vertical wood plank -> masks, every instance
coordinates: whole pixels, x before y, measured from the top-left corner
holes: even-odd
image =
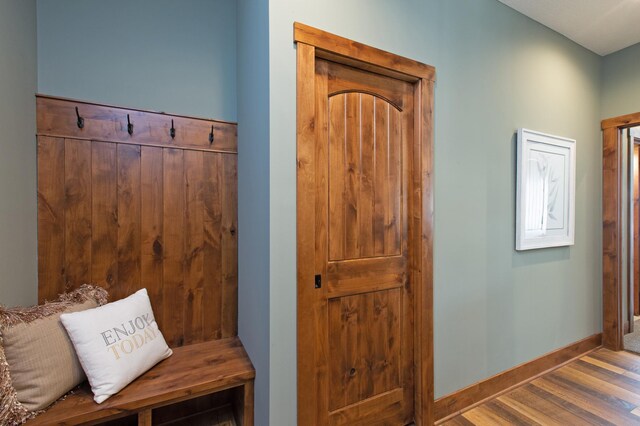
[[[222,235],[221,239],[222,253],[222,338],[229,337],[237,335],[237,298],[238,294],[237,277],[237,156],[226,156],[223,160],[223,183],[221,187],[222,205]]]
[[[640,315],[640,139],[634,138],[633,161],[633,244],[633,272],[634,276],[633,283],[633,287],[634,315]]]
[[[141,146],[118,144],[117,151],[118,216],[118,232],[117,236],[118,246],[118,285],[112,295],[112,299],[119,299],[128,296],[141,288],[141,186]]]
[[[424,191],[421,181],[422,172],[415,172],[413,168],[413,158],[422,150],[415,150],[414,146],[419,143],[420,127],[416,123],[416,118],[419,114],[414,107],[415,98],[420,98],[420,94],[414,94],[416,88],[409,86],[405,86],[403,92],[405,108],[400,116],[400,137],[398,141],[400,153],[400,186],[396,189],[400,196],[395,199],[399,219],[396,224],[399,241],[398,251],[404,256],[410,257],[411,245],[421,245],[421,234],[417,235],[418,240],[410,240],[409,224],[414,217],[422,218],[423,212],[419,204],[419,211],[413,211],[408,192],[420,192],[422,197]],[[423,355],[415,353],[416,343],[416,331],[421,329],[416,321],[416,306],[419,302],[416,293],[420,284],[416,285],[410,278],[405,278],[404,293],[397,296],[398,316],[404,319],[400,323],[400,330],[405,344],[403,351],[408,354],[411,347],[414,353],[397,359],[399,366],[397,379],[404,391],[404,404],[406,412],[415,412],[418,405],[415,400],[417,379],[420,375],[416,367],[420,363],[415,358]],[[412,180],[413,173],[419,174],[415,184]],[[415,260],[420,261],[420,257]]]
[[[615,127],[603,129],[603,194],[609,194],[603,198],[603,325],[603,344],[607,349],[618,350],[622,349],[622,325],[621,290],[619,253],[621,253],[621,244],[620,231],[621,223],[620,198],[621,185],[619,172],[621,158],[620,151],[620,131]]]
[[[315,273],[315,240],[314,223],[316,215],[315,208],[315,191],[316,187],[315,172],[316,168],[315,145],[316,132],[315,123],[316,90],[315,85],[315,49],[309,45],[297,43],[297,113],[296,118],[297,158],[297,184],[296,188],[297,200],[297,299],[298,303],[297,316],[297,364],[298,368],[297,395],[297,406],[298,418],[321,424],[326,424],[328,415],[318,409],[318,401],[326,397],[318,382],[317,366],[318,350],[316,337],[319,318],[326,318],[324,313],[318,312],[318,301],[312,284]]]
[[[222,217],[221,186],[224,181],[222,175],[222,154],[204,153],[204,183],[205,187],[204,194],[204,268],[203,272],[205,283],[203,302],[205,307],[204,324],[203,323],[205,339],[219,339],[222,335],[222,247],[221,243],[222,227]]]
[[[361,158],[360,189],[358,202],[359,218],[359,257],[369,257],[374,255],[374,231],[373,227],[374,221],[374,183],[375,177],[374,164],[375,142],[373,137],[374,129],[374,119],[373,110],[374,96],[367,94],[360,94],[360,136],[359,134]]]
[[[376,97],[374,105],[374,119],[375,123],[374,132],[375,168],[374,220],[374,255],[381,256],[387,252],[386,243],[386,227],[390,217],[389,210],[389,200],[391,195],[389,185],[389,158],[388,117],[389,105],[383,100]]]
[[[169,345],[173,347],[183,345],[184,341],[182,333],[184,324],[183,312],[184,290],[184,199],[185,195],[184,180],[184,170],[183,151],[178,149],[163,149],[163,205],[164,219],[163,223],[164,249],[163,286],[163,333]]]
[[[419,136],[415,139],[419,143],[413,154],[414,158],[419,158],[419,174],[414,171],[413,175],[419,176],[419,185],[421,197],[416,207],[420,210],[413,212],[413,217],[420,216],[420,225],[414,242],[418,250],[415,259],[420,268],[419,272],[415,278],[416,322],[415,347],[419,348],[415,356],[418,361],[416,387],[420,389],[419,398],[416,404],[416,412],[419,412],[423,424],[434,424],[434,361],[433,338],[433,217],[434,213],[433,180],[434,149],[433,144],[433,135],[434,81],[423,79],[416,87],[414,97],[416,104],[414,116],[418,118],[414,129],[419,129]]]
[[[388,173],[390,196],[388,203],[390,209],[386,227],[385,243],[386,250],[385,255],[400,254],[401,240],[400,232],[402,219],[400,209],[401,205],[402,183],[402,144],[401,130],[402,128],[401,115],[397,110],[389,105],[387,105],[389,116],[388,140],[389,158]]]
[[[184,168],[186,196],[185,201],[185,235],[184,239],[185,245],[184,280],[185,289],[184,298],[184,343],[189,344],[203,341],[203,336],[205,307],[203,306],[204,278],[203,248],[204,244],[204,216],[203,183],[204,176],[203,163],[203,153],[196,151],[184,151]]]
[[[141,149],[141,236],[141,286],[147,289],[154,312],[161,312],[163,304],[163,267],[164,249],[163,226],[163,148],[143,147]],[[161,330],[164,330],[163,319],[161,315],[157,320]]]
[[[91,141],[65,139],[65,196],[66,200],[65,211],[65,266],[66,276],[65,291],[77,288],[83,284],[91,282],[91,148]]]
[[[345,153],[345,109],[346,95],[337,95],[329,98],[329,162],[327,166],[329,173],[329,260],[344,259],[345,255],[345,243],[346,239],[345,220],[346,207],[345,202],[345,172],[347,167]]]
[[[217,148],[206,141],[210,125],[203,127],[200,120],[183,117],[170,117],[183,123],[182,139],[168,140],[167,127],[152,128],[129,135],[121,128],[115,132],[125,140],[111,139],[113,123],[121,118],[117,108],[105,108],[84,103],[80,111],[88,121],[83,132],[90,131],[91,135],[76,133],[75,101],[57,100],[50,102],[39,102],[39,132],[67,134],[71,137],[38,136],[38,256],[39,300],[51,299],[86,282],[92,282],[107,288],[112,300],[122,298],[142,287],[147,288],[159,324],[172,346],[237,335],[237,157],[234,150],[225,153],[210,151]],[[135,123],[167,123],[166,117],[136,110]],[[232,138],[235,147],[235,125],[224,123],[226,147]],[[217,123],[213,122],[217,139],[221,134]],[[159,140],[149,137],[154,133],[167,138]],[[165,171],[165,159],[170,168]],[[84,138],[75,140],[73,134]]]
[[[313,144],[315,159],[313,166],[315,170],[315,221],[313,230],[315,234],[314,274],[320,274],[321,278],[327,280],[327,264],[329,257],[328,247],[329,195],[329,170],[328,166],[330,161],[329,144],[329,99],[327,95],[328,91],[328,63],[324,61],[316,61],[315,92],[315,140]],[[315,284],[311,291],[315,293],[315,304],[311,312],[304,310],[303,315],[312,318],[315,323],[314,344],[319,353],[327,353],[329,346],[328,326],[326,317],[328,309],[327,294],[328,290],[326,285],[319,289],[315,289]],[[328,356],[315,357],[316,378],[316,390],[328,389],[329,377]],[[319,423],[324,423],[323,417],[328,413],[328,398],[319,398],[316,402],[316,418]],[[338,196],[342,196],[342,188]]]
[[[114,286],[119,284],[118,275],[118,197],[116,147],[115,143],[92,142],[91,146],[92,152],[91,170],[92,175],[91,182],[92,188],[91,192],[92,206],[91,210],[92,238],[92,269],[91,274],[92,282],[104,287],[110,294],[114,294]]]
[[[39,136],[38,141],[38,264],[38,297],[39,303],[55,299],[58,294],[64,292],[66,280],[65,273],[65,179],[65,144],[64,139]]]
[[[360,93],[346,93],[345,117],[346,123],[345,149],[346,155],[345,186],[345,232],[346,236],[345,241],[345,257],[346,259],[359,257],[359,248],[361,243],[359,240],[359,223],[361,219],[358,203],[360,192],[360,178],[362,170],[361,160],[360,127],[360,109],[359,107]]]
[[[152,421],[152,410],[150,409],[145,409],[147,410],[140,411],[138,414],[138,426],[152,426],[153,422]]]
[[[254,382],[249,380],[243,387],[244,391],[243,410],[242,421],[241,426],[254,426]]]

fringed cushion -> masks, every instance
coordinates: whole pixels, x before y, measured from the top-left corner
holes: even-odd
[[[23,423],[86,379],[71,342],[59,319],[61,314],[81,311],[97,307],[107,302],[107,292],[98,286],[84,285],[73,292],[61,295],[58,300],[29,308],[14,308],[8,309],[0,306],[0,385],[1,389],[0,408],[0,425],[17,425]]]

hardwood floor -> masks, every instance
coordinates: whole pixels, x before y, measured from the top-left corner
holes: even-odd
[[[598,349],[560,368],[461,414],[442,424],[448,426],[471,425],[640,425],[640,356],[627,352],[615,352],[605,349]]]

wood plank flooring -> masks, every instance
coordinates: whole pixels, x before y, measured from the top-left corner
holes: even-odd
[[[461,414],[442,424],[448,426],[473,425],[640,425],[640,356],[627,352],[615,352],[605,349],[598,349],[560,368]]]

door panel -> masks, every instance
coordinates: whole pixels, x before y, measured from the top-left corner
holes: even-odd
[[[345,93],[329,97],[329,162],[328,166],[329,180],[329,260],[339,260],[400,254],[402,220],[400,210],[402,200],[401,181],[401,113],[387,101],[366,93]]]
[[[306,424],[407,424],[414,419],[414,317],[414,299],[408,280],[409,167],[413,164],[410,143],[413,137],[413,89],[409,83],[358,70],[324,60],[317,60],[316,69],[315,212],[315,269],[326,283],[316,291],[318,352],[314,353],[319,399],[316,419],[301,419]]]
[[[400,370],[399,365],[401,337],[400,321],[401,315],[402,289],[397,288],[388,290],[335,298],[329,300],[329,328],[332,332],[330,339],[330,363],[331,367],[330,384],[330,403],[328,408],[332,411],[399,387],[400,381]]]

